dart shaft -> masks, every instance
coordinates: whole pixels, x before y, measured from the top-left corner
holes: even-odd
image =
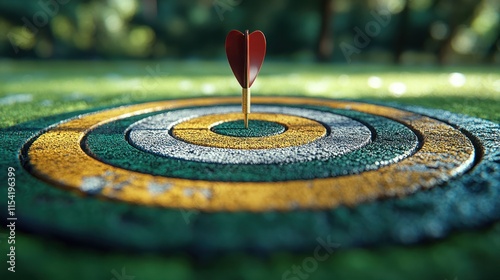
[[[242,88],[242,111],[244,115],[244,118],[245,128],[248,128],[248,118],[250,113],[251,101],[251,95],[250,88]]]
[[[244,120],[245,126],[248,130],[248,116],[250,112],[250,106],[251,102],[250,98],[250,88],[249,77],[250,72],[249,70],[250,64],[250,60],[249,37],[249,32],[250,31],[246,30],[244,35],[245,41],[245,61],[244,66],[245,64],[244,71],[245,85],[242,90],[242,107],[244,115]]]

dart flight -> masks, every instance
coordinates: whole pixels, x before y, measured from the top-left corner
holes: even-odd
[[[258,30],[251,33],[247,30],[243,33],[237,30],[233,30],[228,33],[226,39],[225,46],[227,58],[231,68],[235,76],[242,88],[242,109],[244,116],[245,127],[248,128],[248,119],[250,112],[251,96],[250,89],[258,74],[263,63],[266,51],[266,40],[264,34]]]

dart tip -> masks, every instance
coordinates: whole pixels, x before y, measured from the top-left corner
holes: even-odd
[[[248,114],[245,113],[244,116],[244,120],[245,128],[248,129]]]

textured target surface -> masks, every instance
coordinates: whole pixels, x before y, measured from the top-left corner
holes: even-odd
[[[2,132],[3,165],[17,166],[19,174],[19,193],[41,193],[43,198],[32,202],[40,211],[23,213],[28,219],[22,225],[31,230],[48,232],[82,242],[104,243],[108,246],[152,250],[190,250],[197,254],[255,248],[266,250],[314,248],[316,237],[329,233],[344,247],[384,242],[411,243],[424,239],[442,237],[452,230],[485,224],[500,219],[499,146],[500,126],[487,121],[435,110],[412,107],[398,108],[365,103],[305,98],[255,98],[255,123],[269,129],[266,135],[240,135],[232,113],[238,112],[238,98],[211,98],[153,102],[54,117],[16,126]],[[294,133],[289,127],[302,132],[300,142],[284,141],[283,134]],[[192,121],[203,117],[204,127],[193,126]],[[204,138],[199,140],[192,130],[205,132]],[[224,132],[212,129],[226,123]],[[112,230],[102,227],[103,223],[115,225]],[[207,136],[227,141],[207,141]],[[78,207],[66,207],[74,201],[78,201]],[[268,147],[279,138],[276,147]],[[167,228],[180,230],[164,232]],[[50,218],[43,213],[54,213]]]

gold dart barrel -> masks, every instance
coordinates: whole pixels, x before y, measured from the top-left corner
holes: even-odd
[[[251,97],[250,88],[242,88],[242,111],[244,115],[244,118],[245,128],[248,128],[248,117],[250,113],[251,101]]]

